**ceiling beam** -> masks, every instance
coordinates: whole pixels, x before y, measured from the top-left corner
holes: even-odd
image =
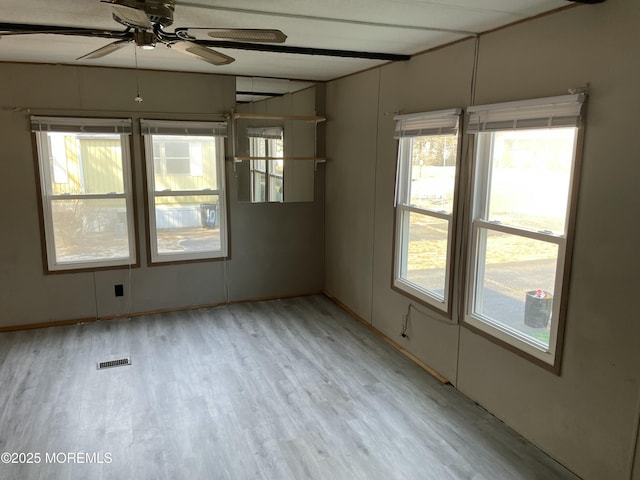
[[[254,51],[306,55],[314,55],[345,58],[355,58],[388,61],[406,61],[410,59],[410,55],[375,52],[367,52],[348,50],[330,49],[307,47],[300,47],[278,44],[266,44],[217,40],[205,40],[193,39],[193,43],[209,47]],[[121,39],[132,37],[132,30],[128,28],[123,31],[114,31],[72,27],[39,25],[4,23],[0,23],[0,37],[4,35],[37,34],[54,34]],[[168,31],[165,36],[170,42],[183,40]]]
[[[131,28],[121,31],[113,31],[105,29],[98,29],[63,26],[26,24],[5,23],[0,23],[0,37],[14,35],[41,34],[54,34],[76,36],[87,36],[105,38],[118,38],[127,37],[131,32]]]
[[[410,59],[412,55],[346,50],[317,48],[311,47],[300,47],[277,44],[266,44],[210,40],[191,40],[195,43],[208,47],[267,52],[306,55],[311,55],[335,57],[346,58],[355,58],[388,61],[406,61]]]
[[[273,97],[277,96],[278,97],[286,95],[284,93],[264,92],[244,91],[240,90],[242,91],[236,91],[237,96],[238,95],[257,96]]]

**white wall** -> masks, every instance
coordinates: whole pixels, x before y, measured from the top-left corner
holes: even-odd
[[[414,315],[408,342],[399,337],[401,321],[411,300],[391,289],[393,207],[396,143],[393,139],[393,112],[407,113],[469,106],[474,42],[469,40],[413,58],[409,63],[396,63],[327,84],[327,133],[326,290],[354,311],[452,381],[458,388],[585,479],[630,479],[640,403],[640,328],[633,300],[639,286],[636,273],[640,267],[640,224],[635,220],[640,200],[638,151],[640,144],[635,125],[640,79],[640,46],[635,35],[640,21],[640,3],[635,0],[611,0],[604,4],[572,8],[481,36],[476,97],[477,104],[565,94],[569,88],[591,84],[586,135],[562,372],[559,377],[461,327],[448,325],[436,314]]]
[[[147,117],[178,119],[206,119],[217,113],[229,112],[235,105],[235,77],[199,74],[140,71],[139,75],[133,70],[0,63],[0,154],[3,178],[0,193],[0,327],[17,325],[107,316],[224,302],[228,287],[230,300],[237,300],[318,292],[323,288],[323,177],[318,174],[316,187],[319,192],[314,202],[294,205],[253,205],[237,203],[236,185],[231,164],[227,162],[230,246],[231,259],[227,262],[218,261],[148,267],[146,251],[141,147],[138,134],[132,136],[134,151],[133,165],[137,199],[140,268],[54,275],[44,274],[37,200],[37,184],[28,112],[13,108],[29,108],[33,114],[122,116],[134,118]],[[135,104],[136,77],[139,77],[143,103]],[[126,296],[115,298],[113,285],[123,283]]]

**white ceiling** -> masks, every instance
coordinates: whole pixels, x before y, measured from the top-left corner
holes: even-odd
[[[186,1],[176,0],[176,5],[173,27],[227,27],[280,29],[288,35],[285,45],[402,54],[413,54],[469,36],[453,31],[478,33],[568,5],[566,0],[272,0],[202,0]],[[235,58],[236,62],[223,66],[215,66],[162,47],[151,50],[137,50],[138,68],[230,74],[251,77],[259,76],[321,81],[332,79],[386,63],[379,60],[373,60],[224,49],[217,49]],[[36,62],[74,65],[81,64],[133,68],[135,64],[133,44],[100,59],[77,61],[76,58],[113,41],[108,39],[37,34],[33,35],[5,36],[0,38],[0,61]],[[122,26],[112,19],[110,6],[97,0],[1,0],[0,23],[22,23],[122,30]]]

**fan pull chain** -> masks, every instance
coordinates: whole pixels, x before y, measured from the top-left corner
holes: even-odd
[[[138,66],[137,51],[137,45],[134,45],[134,56],[135,60],[136,78],[136,96],[133,100],[137,103],[142,103],[143,99],[140,94],[139,70]]]

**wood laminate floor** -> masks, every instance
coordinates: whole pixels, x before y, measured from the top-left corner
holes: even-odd
[[[39,464],[0,464],[0,479],[38,479],[232,479],[320,479],[547,480],[576,478],[570,472],[448,385],[444,386],[366,329],[322,295],[284,300],[250,303],[103,322],[0,334],[0,452],[41,454]],[[133,365],[97,371],[95,363],[131,355]]]

